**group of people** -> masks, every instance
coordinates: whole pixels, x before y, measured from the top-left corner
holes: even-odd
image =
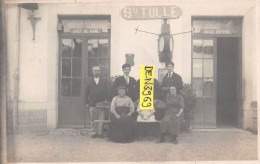
[[[112,88],[109,85],[108,81],[100,76],[100,66],[92,66],[93,79],[91,77],[87,83],[86,96],[86,107],[89,108],[91,116],[91,127],[92,131],[91,138],[103,138],[103,123],[94,123],[95,120],[105,120],[105,109],[96,106],[97,103],[102,102],[110,102],[110,121],[107,133],[108,138],[110,141],[117,142],[126,143],[134,141],[135,137],[135,122],[143,120],[156,121],[154,116],[155,110],[141,111],[139,105],[136,110],[134,103],[139,102],[139,82],[129,75],[131,71],[131,66],[125,63],[122,67],[123,75],[115,79]],[[160,138],[158,142],[164,142],[165,135],[171,135],[171,143],[177,144],[177,138],[179,131],[181,122],[183,118],[183,113],[184,103],[183,98],[180,93],[183,88],[182,77],[173,71],[174,67],[174,62],[166,62],[167,73],[159,87],[154,86],[155,90],[154,97],[163,101],[166,105],[164,115],[160,123]]]

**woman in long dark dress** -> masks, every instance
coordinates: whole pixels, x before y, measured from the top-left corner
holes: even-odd
[[[111,104],[111,110],[110,108],[111,114],[111,120],[108,131],[108,139],[111,141],[115,142],[128,143],[133,141],[134,139],[134,123],[131,117],[131,115],[135,112],[134,107],[134,105],[130,97],[126,96],[126,92],[127,88],[124,86],[119,86],[117,89],[118,95],[113,98]]]
[[[160,141],[158,142],[164,142],[164,137],[167,133],[168,134],[171,136],[171,142],[175,144],[177,144],[177,137],[180,129],[180,125],[183,118],[183,116],[182,116],[184,104],[183,97],[177,94],[176,88],[175,86],[171,86],[170,85],[169,90],[170,93],[166,96],[165,101],[167,105],[167,110],[166,108],[165,114],[161,122],[160,127]]]

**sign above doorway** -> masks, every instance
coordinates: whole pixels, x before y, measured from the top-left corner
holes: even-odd
[[[164,18],[171,19],[175,19],[179,18],[182,14],[182,9],[177,6],[127,6],[122,9],[121,14],[122,17],[128,20],[137,20],[156,19],[160,19]]]
[[[73,28],[69,30],[71,31],[69,32],[74,33],[102,33],[102,29],[98,28],[97,29],[83,28]]]
[[[229,29],[200,29],[199,33],[202,34],[232,34],[233,32]],[[195,32],[196,34],[196,31]]]
[[[238,17],[232,18],[219,18],[196,17],[198,18],[193,18],[192,25],[195,30],[194,31],[194,35],[211,35],[222,36],[226,35],[235,37],[241,37],[242,33],[242,18]]]

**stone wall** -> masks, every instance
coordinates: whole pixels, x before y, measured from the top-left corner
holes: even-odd
[[[44,109],[40,110],[36,109],[38,110],[23,110],[18,112],[18,133],[22,133],[31,132],[37,133],[46,132],[47,130],[47,110]]]
[[[257,101],[252,101],[251,104],[252,116],[252,120],[251,129],[254,131],[258,131],[258,122],[257,107]]]

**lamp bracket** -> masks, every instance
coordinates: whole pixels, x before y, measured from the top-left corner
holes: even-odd
[[[35,33],[36,27],[36,23],[42,19],[39,17],[34,17],[34,12],[32,9],[30,12],[29,10],[29,15],[28,19],[30,20],[33,30],[33,40],[35,40]]]
[[[189,31],[182,32],[178,33],[170,34],[157,34],[155,33],[142,30],[139,29],[139,27],[138,25],[136,29],[135,27],[135,32],[136,30],[135,35],[138,31],[141,32],[151,34],[159,36],[162,35],[178,35],[188,33],[194,33],[195,29],[193,28]]]

